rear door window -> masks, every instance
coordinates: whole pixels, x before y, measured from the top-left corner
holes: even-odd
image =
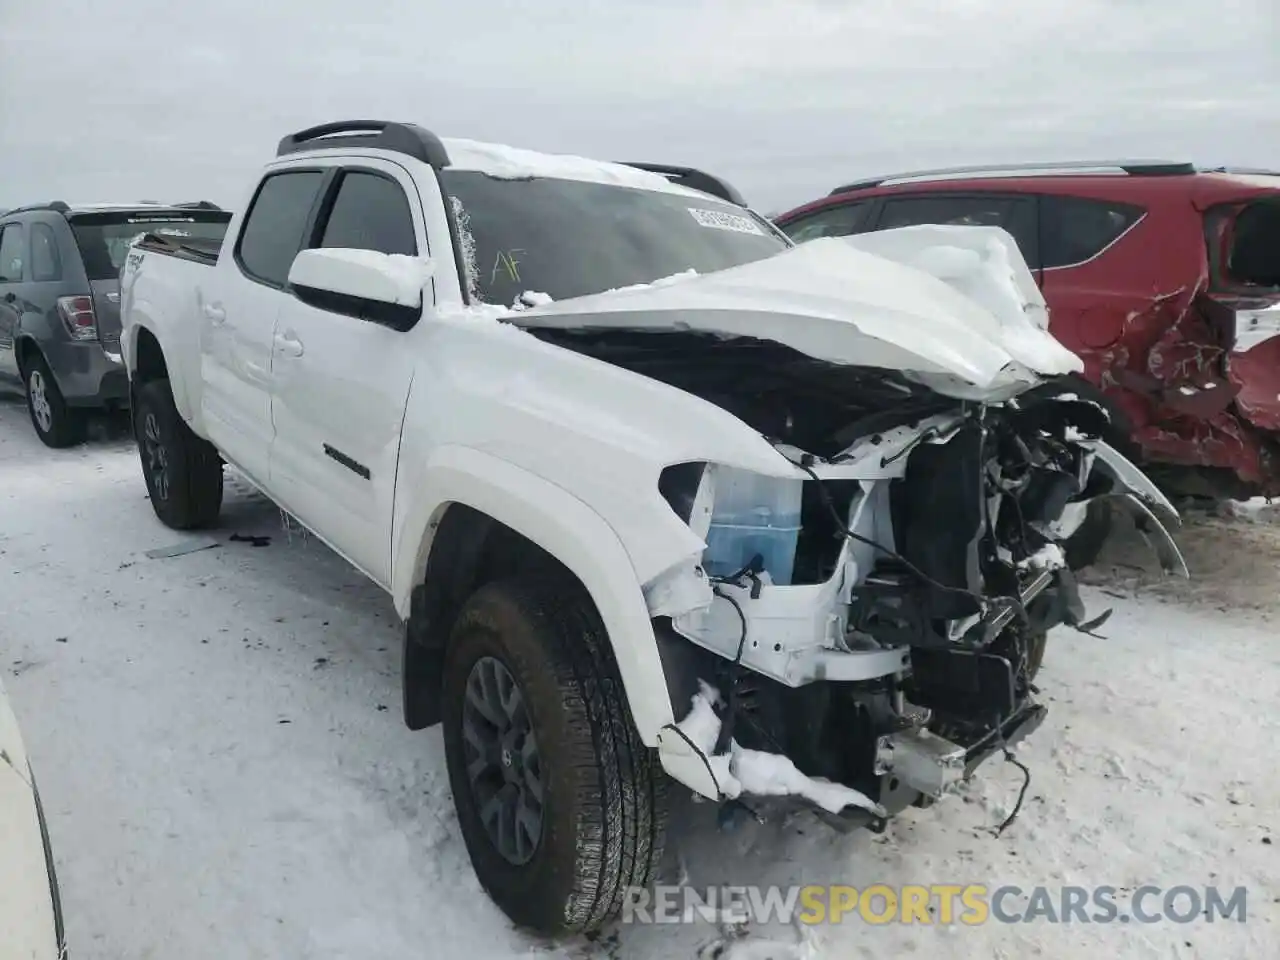
[[[12,223],[4,226],[0,232],[0,282],[20,282],[24,279],[26,251],[24,240],[25,232],[20,224]]]
[[[1068,196],[1043,195],[1039,198],[1040,220],[1040,250],[1043,267],[1047,269],[1080,265],[1096,257],[1121,236],[1143,216],[1144,210],[1139,207],[1108,201]]]
[[[31,272],[32,280],[38,282],[49,282],[62,280],[62,267],[57,238],[52,228],[46,223],[37,223],[32,225],[30,242]]]
[[[318,169],[271,174],[263,180],[251,205],[238,241],[236,253],[240,266],[250,277],[268,285],[283,288],[295,257],[302,246],[306,227],[325,174]]]
[[[847,236],[863,232],[867,229],[873,201],[861,200],[829,207],[791,222],[781,228],[796,244],[819,238]]]
[[[417,251],[412,214],[403,189],[395,180],[378,174],[362,171],[349,171],[343,175],[322,233],[320,247],[373,250],[387,254],[416,255]]]
[[[876,226],[878,230],[928,224],[1001,227],[1012,235],[1029,267],[1034,270],[1040,266],[1034,203],[1030,197],[978,193],[960,194],[932,193],[890,197],[885,200]]]

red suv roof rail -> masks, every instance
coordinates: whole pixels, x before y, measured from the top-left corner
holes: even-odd
[[[1016,164],[963,166],[906,172],[866,179],[838,187],[830,192],[830,196],[897,183],[969,177],[1012,177],[1103,174],[1138,176],[1169,176],[1194,174],[1199,172],[1194,164],[1182,161],[1154,160],[1122,160],[1118,161],[1087,161],[1039,162]]]

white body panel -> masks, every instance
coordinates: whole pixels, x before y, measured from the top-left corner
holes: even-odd
[[[31,772],[16,719],[0,683],[0,877],[0,955],[7,960],[55,960],[58,950],[53,901]]]
[[[258,285],[241,274],[232,255],[243,214],[232,220],[216,267],[145,253],[131,258],[123,279],[124,352],[131,372],[136,368],[138,333],[146,328],[162,344],[180,413],[270,496],[391,593],[406,618],[413,589],[422,582],[437,525],[450,504],[466,504],[527,536],[575,573],[591,594],[608,632],[637,727],[646,745],[662,745],[668,770],[701,790],[698,766],[666,731],[688,704],[671,704],[651,620],[660,609],[692,641],[719,650],[730,605],[714,596],[699,567],[704,540],[677,516],[657,489],[660,473],[669,465],[697,460],[773,477],[804,477],[800,469],[754,429],[719,406],[649,378],[542,341],[523,327],[681,329],[773,340],[830,363],[893,369],[959,398],[996,399],[1018,392],[1044,375],[1076,371],[1080,362],[1050,337],[1006,244],[987,233],[889,237],[880,257],[841,241],[820,241],[720,273],[548,304],[516,313],[464,306],[439,180],[425,164],[376,151],[332,149],[275,162],[267,170],[350,164],[378,167],[405,186],[421,256],[431,257],[433,270],[422,272],[422,317],[407,332],[308,305],[288,291]],[[901,653],[868,658],[841,647],[830,612],[873,558],[851,542],[829,583],[795,588],[768,586],[750,605],[750,624],[768,634],[768,647],[743,661],[794,686],[823,676],[852,679],[892,674],[903,667]],[[615,166],[454,142],[458,165],[510,178],[529,173],[689,194],[661,177]],[[881,462],[887,450],[905,451],[921,438],[921,428],[887,432],[884,445],[820,472],[865,482],[855,528],[886,537],[887,481],[903,468]],[[348,271],[329,291],[370,282]],[[305,264],[311,283],[323,283],[318,264]],[[412,298],[397,277],[397,303]],[[224,308],[225,318],[211,319],[208,304]],[[906,263],[924,251],[925,269]]]

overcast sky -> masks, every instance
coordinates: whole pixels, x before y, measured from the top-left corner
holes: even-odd
[[[759,209],[779,212],[857,176],[950,163],[1134,156],[1280,167],[1280,0],[591,0],[0,0],[0,207],[38,200],[209,199],[235,206],[282,134],[314,123],[352,117],[412,120],[440,133],[608,158],[643,159],[699,165],[731,179]]]

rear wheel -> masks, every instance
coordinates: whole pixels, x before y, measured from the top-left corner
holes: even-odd
[[[449,776],[463,837],[479,880],[492,899],[517,924],[551,935],[597,930],[621,908],[628,887],[644,886],[653,881],[662,855],[665,823],[665,777],[635,728],[603,625],[581,587],[543,581],[514,580],[486,585],[469,599],[452,633],[444,668],[443,721]]]
[[[33,351],[24,377],[26,398],[29,412],[35,431],[42,442],[52,448],[65,448],[81,442],[85,439],[85,421],[83,412],[68,406],[43,356]]]
[[[133,412],[135,436],[138,444],[144,475],[154,512],[169,527],[182,530],[205,528],[217,522],[223,495],[222,462],[213,446],[192,432],[176,409],[167,379],[147,381],[138,388]]]

